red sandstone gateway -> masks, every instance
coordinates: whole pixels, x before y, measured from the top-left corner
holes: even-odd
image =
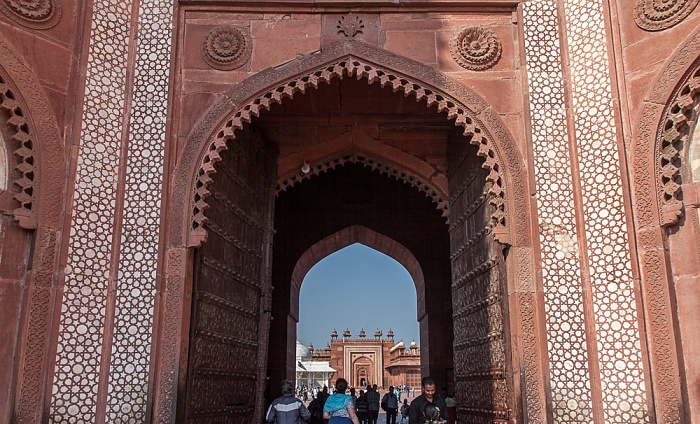
[[[421,373],[456,391],[458,420],[465,422],[563,422],[700,423],[700,303],[698,117],[700,64],[700,14],[695,1],[619,0],[446,1],[258,1],[2,0],[0,4],[0,246],[1,347],[0,422],[164,422],[211,423],[260,421],[279,381],[293,378],[300,285],[310,268],[327,255],[357,242],[393,257],[409,271],[417,290]],[[384,358],[384,370],[359,361],[351,378],[371,378],[394,371]]]

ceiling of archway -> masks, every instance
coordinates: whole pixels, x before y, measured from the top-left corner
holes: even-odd
[[[391,167],[408,172],[423,180],[444,196],[447,192],[446,177],[447,163],[446,159],[448,134],[454,130],[454,123],[449,121],[444,113],[438,113],[436,108],[429,108],[425,103],[381,87],[377,84],[369,85],[366,81],[353,78],[332,79],[331,84],[321,84],[319,88],[294,97],[274,106],[253,122],[254,127],[280,147],[278,177],[280,181],[299,174],[299,170],[304,160],[309,160],[312,166],[319,166],[324,161],[358,153]]]

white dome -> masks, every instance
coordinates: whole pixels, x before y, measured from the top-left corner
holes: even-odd
[[[299,362],[299,360],[306,361],[311,361],[312,357],[312,355],[308,348],[301,343],[297,340],[296,345],[296,357]]]

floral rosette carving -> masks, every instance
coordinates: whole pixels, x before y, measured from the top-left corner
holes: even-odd
[[[55,26],[61,15],[60,3],[55,0],[0,0],[0,10],[12,20],[24,26],[35,29],[45,29]]]
[[[635,4],[634,13],[634,18],[637,25],[641,28],[650,31],[657,31],[666,29],[676,25],[688,16],[695,8],[700,0],[637,0]]]
[[[205,62],[215,69],[226,70],[230,70],[238,68],[245,64],[250,58],[252,50],[250,40],[242,31],[235,27],[231,26],[218,26],[209,31],[205,37],[202,48],[202,52]]]
[[[450,43],[450,50],[453,57],[456,62],[466,69],[478,71],[487,69],[495,65],[501,57],[502,51],[502,44],[494,32],[488,29],[480,27],[469,27],[464,29],[453,37]]]

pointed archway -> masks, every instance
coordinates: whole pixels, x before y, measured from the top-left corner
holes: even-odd
[[[290,347],[285,344],[290,340],[296,340],[296,325],[299,321],[299,305],[301,284],[307,273],[319,262],[329,255],[355,243],[361,244],[393,258],[407,270],[415,285],[417,302],[416,319],[420,327],[420,334],[425,336],[421,366],[425,375],[430,374],[430,353],[428,342],[430,337],[429,318],[426,308],[425,278],[419,261],[413,253],[403,245],[390,237],[359,224],[354,224],[329,235],[316,243],[301,254],[293,267],[288,295],[285,287],[280,287],[288,275],[285,271],[290,263],[283,258],[273,266],[273,280],[280,289],[273,294],[273,322],[271,330],[272,339],[268,359],[268,374],[271,380],[268,398],[278,391],[278,382],[294,373],[294,361],[287,353]],[[444,332],[438,337],[438,329],[434,329],[436,351],[450,354],[449,362],[443,366],[452,370],[451,346],[452,340],[450,327],[445,341]],[[348,317],[364,314],[372,315],[373,311],[345,304],[339,299],[328,299],[329,302],[338,302],[338,307],[347,311]],[[277,251],[283,250],[296,257],[290,250],[295,243],[287,239],[288,229],[280,228],[278,233],[281,237]],[[284,208],[293,199],[283,199],[280,206]],[[378,382],[374,373],[368,381]],[[434,358],[434,362],[442,362],[445,358]],[[275,321],[284,322],[286,325],[276,325]],[[277,305],[277,303],[287,301],[288,305]],[[354,378],[345,378],[353,385]],[[373,292],[367,292],[364,296],[371,297]],[[439,214],[435,213],[435,219],[439,222]],[[438,314],[434,312],[433,316],[437,322]],[[393,308],[401,305],[386,305]],[[442,319],[450,316],[447,312]]]
[[[233,89],[203,117],[180,156],[171,187],[171,213],[166,245],[165,289],[162,294],[156,389],[156,417],[167,417],[174,412],[173,397],[185,377],[172,371],[182,368],[190,324],[186,313],[194,260],[193,247],[199,246],[210,236],[208,220],[214,215],[211,202],[215,195],[211,190],[222,154],[239,140],[239,131],[273,105],[330,81],[350,76],[403,94],[436,109],[460,131],[453,141],[450,190],[451,207],[447,262],[453,285],[462,303],[455,303],[455,349],[463,365],[472,351],[478,351],[487,364],[494,348],[498,350],[496,368],[463,368],[455,373],[459,388],[466,393],[474,388],[487,394],[477,400],[485,405],[500,405],[485,411],[475,403],[461,409],[464,414],[486,414],[498,418],[508,417],[511,412],[536,416],[544,409],[544,381],[537,340],[538,300],[535,292],[531,226],[523,159],[506,129],[488,105],[468,90],[424,65],[353,41],[348,41],[295,61],[283,67],[262,72]],[[259,312],[252,315],[257,321],[257,372],[250,373],[258,394],[264,389],[266,372],[265,361],[272,293],[269,277],[271,258],[269,254],[273,223],[270,209],[262,212],[263,221],[257,222],[262,239],[256,254],[259,259],[253,275],[259,283]],[[477,316],[481,323],[476,333],[465,324]],[[479,281],[479,287],[492,287],[495,291],[468,289],[470,281]],[[508,346],[511,333],[516,334],[520,344]],[[417,178],[420,174],[408,164],[407,173]],[[522,373],[506,372],[506,368],[526,370]],[[262,400],[258,400],[256,414],[262,412]],[[267,196],[261,192],[257,197],[264,203]],[[486,182],[482,185],[468,185],[472,181]],[[475,248],[481,255],[470,255]],[[427,186],[432,181],[420,181]]]

